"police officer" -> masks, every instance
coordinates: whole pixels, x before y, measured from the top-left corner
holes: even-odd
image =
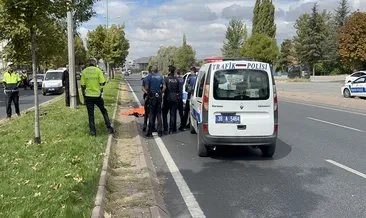
[[[104,101],[102,97],[103,87],[106,82],[106,80],[100,68],[96,67],[97,62],[95,58],[88,58],[88,67],[83,70],[81,78],[81,85],[83,93],[85,97],[85,102],[87,109],[89,121],[89,127],[91,136],[96,136],[96,132],[94,116],[94,105],[96,105],[100,110],[103,116],[109,134],[113,134],[115,130],[111,127],[111,123],[109,118],[108,113],[104,105]]]
[[[179,83],[179,90],[181,94],[180,95],[178,99],[178,103],[177,108],[179,113],[180,119],[181,122],[183,119],[183,90],[184,80],[182,76],[181,75],[181,70],[178,68],[176,71],[176,75],[178,79]]]
[[[3,80],[5,97],[6,107],[7,118],[9,118],[12,116],[12,112],[11,103],[14,102],[15,108],[15,110],[18,116],[20,116],[19,103],[19,92],[18,88],[20,84],[21,80],[20,76],[19,76],[18,72],[14,71],[12,62],[8,62],[7,67],[8,65],[8,71],[3,73]]]
[[[21,78],[24,90],[27,90],[28,83],[27,80],[27,73],[25,69],[22,73]],[[37,84],[38,86],[38,83]]]
[[[145,110],[144,116],[143,131],[145,132],[147,128],[147,126],[149,115],[149,108],[148,106],[149,102],[147,97],[148,95],[147,89],[146,91],[145,87],[147,79],[147,77],[145,77],[142,81],[142,87],[144,103],[144,112]],[[149,76],[152,72],[152,66],[149,66],[148,71],[149,72],[148,74]]]
[[[149,108],[149,126],[148,131],[146,135],[148,137],[152,137],[152,131],[155,125],[155,119],[157,119],[157,127],[158,135],[162,137],[162,127],[161,112],[162,96],[162,92],[164,92],[166,88],[164,82],[164,78],[158,71],[157,65],[152,67],[152,72],[151,74],[147,76],[145,87],[145,91],[146,89],[148,94]]]
[[[196,80],[197,76],[196,74],[197,70],[195,66],[193,66],[189,69],[191,70],[189,75],[188,76],[186,86],[185,88],[188,95],[187,98],[184,110],[184,114],[183,119],[179,128],[180,131],[184,130],[184,128],[188,126],[187,123],[189,115],[190,109],[190,100],[191,96],[193,93]]]
[[[177,77],[175,75],[175,69],[177,69],[173,66],[169,66],[169,73],[168,77],[165,78],[165,83],[166,89],[164,94],[165,98],[165,100],[164,104],[166,105],[167,111],[164,115],[166,117],[162,118],[165,119],[164,126],[164,130],[168,128],[167,119],[167,113],[169,112],[170,116],[169,127],[169,133],[174,133],[177,131],[176,120],[176,116],[178,104],[179,98],[180,100],[181,92],[179,86],[179,81]]]
[[[168,118],[167,118],[169,110],[170,107],[169,102],[167,99],[168,93],[167,81],[168,77],[172,74],[172,70],[174,73],[175,68],[173,65],[169,65],[168,68],[168,76],[164,78],[164,84],[166,85],[166,89],[163,96],[162,114],[163,126],[163,133],[166,134],[168,133]]]

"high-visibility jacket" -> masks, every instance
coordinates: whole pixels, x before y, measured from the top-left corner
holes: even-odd
[[[8,91],[17,91],[18,89],[18,85],[21,80],[18,73],[15,71],[11,72],[4,72],[3,78],[3,82],[5,85],[5,90]]]
[[[106,82],[106,80],[101,69],[97,67],[91,66],[89,66],[82,71],[81,81],[80,84],[85,87],[85,96],[90,97],[100,97],[102,92],[103,86]]]

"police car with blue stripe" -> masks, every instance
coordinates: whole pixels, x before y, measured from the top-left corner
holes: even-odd
[[[366,76],[363,76],[351,82],[346,83],[341,89],[342,95],[346,98],[350,98],[357,97],[366,98]]]
[[[197,152],[199,156],[208,156],[210,149],[220,146],[254,146],[260,148],[263,157],[272,157],[275,153],[278,128],[278,106],[275,82],[273,77],[271,64],[244,60],[226,60],[217,58],[213,60],[206,60],[207,63],[202,66],[199,70],[195,86],[194,93],[191,98],[190,104],[191,133],[197,133]]]

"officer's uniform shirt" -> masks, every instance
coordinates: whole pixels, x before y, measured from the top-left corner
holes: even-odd
[[[179,90],[182,96],[181,95],[181,99],[183,99],[183,89],[184,81],[183,77],[179,75],[178,77],[179,85]]]
[[[5,90],[8,91],[17,91],[18,89],[18,84],[21,80],[18,73],[15,71],[11,72],[5,72],[3,76],[3,82],[7,83],[6,84],[6,86]]]
[[[189,77],[187,82],[189,87],[192,89],[194,88],[195,83],[197,76],[196,74],[192,74],[188,75]]]
[[[146,85],[148,85],[148,92],[154,94],[159,93],[157,94],[161,94],[161,87],[162,87],[164,83],[164,79],[162,75],[159,73],[151,73],[151,74],[147,76]]]
[[[85,96],[90,97],[100,97],[103,86],[100,84],[105,84],[106,80],[101,69],[97,67],[91,66],[86,68],[82,71],[81,82],[81,86],[85,86],[86,87],[85,92]]]

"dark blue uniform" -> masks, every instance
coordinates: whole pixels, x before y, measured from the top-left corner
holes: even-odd
[[[188,77],[186,87],[185,87],[188,94],[185,106],[184,111],[183,119],[181,120],[181,124],[179,129],[182,130],[186,127],[189,116],[190,108],[190,100],[191,96],[193,93],[196,80],[197,76],[196,74],[189,74]]]
[[[183,89],[184,81],[183,77],[179,76],[178,75],[179,86],[179,90],[181,94],[180,97],[180,99],[178,99],[178,105],[177,105],[180,118],[180,121],[184,120],[183,119]]]
[[[152,73],[146,77],[146,84],[148,87],[148,96],[147,96],[149,103],[149,126],[147,136],[151,136],[152,135],[152,131],[155,125],[155,119],[157,119],[157,130],[160,137],[162,134],[162,120],[161,115],[162,95],[161,88],[164,84],[164,80],[163,76],[159,73]]]
[[[167,117],[168,111],[170,115],[169,128],[169,132],[172,133],[176,132],[177,128],[176,123],[176,114],[178,106],[178,102],[181,98],[182,92],[180,91],[179,84],[179,80],[174,74],[170,74],[169,76],[165,78],[166,92],[165,90],[164,98],[163,117],[163,121],[164,131],[165,133],[168,129]]]
[[[149,114],[149,108],[148,106],[149,102],[147,96],[147,94],[145,93],[143,94],[144,104],[144,112],[145,110],[144,116],[143,131],[146,131],[147,125]],[[147,81],[147,77],[145,77],[142,81],[142,86],[145,87]]]

